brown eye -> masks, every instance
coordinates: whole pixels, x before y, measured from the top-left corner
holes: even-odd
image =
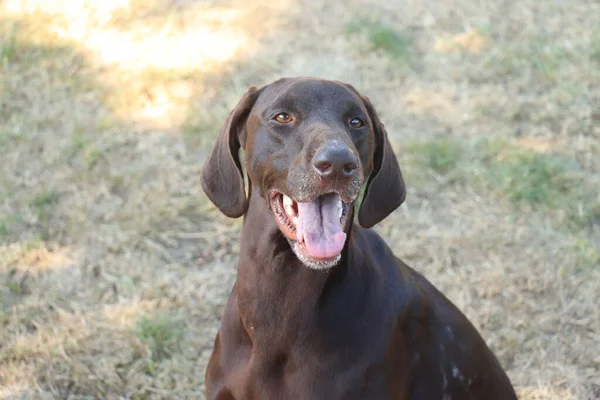
[[[357,117],[350,120],[350,125],[354,128],[359,128],[364,126],[365,125],[364,121],[360,118]]]
[[[276,115],[274,119],[278,122],[283,123],[289,123],[294,120],[293,119],[289,114],[285,113],[280,113]]]

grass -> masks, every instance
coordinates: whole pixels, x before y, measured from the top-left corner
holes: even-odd
[[[186,143],[191,147],[208,147],[210,144],[218,134],[225,119],[227,114],[220,112],[213,112],[212,115],[205,115],[207,112],[203,110],[187,117],[181,128],[181,134]]]
[[[227,115],[250,84],[259,86],[283,76],[310,74],[349,82],[372,100],[394,144],[408,184],[408,201],[377,227],[395,253],[426,276],[469,317],[498,356],[523,399],[571,400],[593,398],[600,373],[596,358],[600,318],[595,300],[600,289],[600,172],[600,132],[594,122],[598,88],[598,5],[594,2],[526,2],[506,13],[501,3],[417,2],[409,11],[394,3],[284,2],[174,2],[165,0],[91,3],[83,9],[75,1],[36,2],[36,11],[20,8],[21,2],[9,0],[0,4],[0,398],[164,398],[203,399],[203,376],[225,301],[234,282],[241,221],[223,218],[204,196],[199,184],[199,169]]]
[[[57,191],[49,189],[51,190],[44,190],[38,194],[31,200],[30,205],[38,209],[43,209],[57,202],[60,197],[60,195]]]
[[[550,155],[523,151],[515,151],[504,157],[498,158],[489,164],[490,181],[497,182],[507,198],[516,203],[526,202],[532,205],[544,205],[550,207],[556,207],[561,205],[572,196],[575,186],[579,183],[569,174],[564,159]]]
[[[509,42],[490,56],[486,64],[486,69],[493,74],[495,78],[506,76],[520,76],[535,81],[536,86],[562,83],[563,79],[572,80],[569,75],[562,72],[568,66],[577,61],[578,54],[559,41],[549,39],[543,36],[533,38],[526,42]]]
[[[368,42],[371,50],[377,51],[381,51],[396,59],[402,59],[406,61],[410,60],[413,49],[413,40],[408,34],[400,32],[392,26],[385,23],[364,19],[360,19],[350,23],[347,28],[348,32],[352,34],[358,33],[364,36]]]
[[[138,322],[136,328],[136,336],[146,343],[150,347],[152,361],[157,362],[169,358],[174,351],[176,351],[176,347],[181,337],[182,333],[181,329],[176,321],[171,317],[166,314],[158,314],[156,315],[142,317]]]
[[[417,156],[418,160],[422,167],[428,168],[442,175],[448,174],[456,168],[461,159],[463,150],[460,142],[454,139],[437,139],[423,142],[412,143],[407,146],[407,151]]]
[[[13,61],[17,54],[17,50],[18,46],[16,42],[16,36],[14,33],[15,28],[13,23],[8,23],[4,24],[0,24],[0,64]]]
[[[588,238],[584,237],[576,240],[572,247],[571,251],[576,255],[577,266],[585,267],[590,268],[598,268],[598,265],[600,265],[600,251],[597,245],[591,242]]]
[[[546,214],[556,225],[564,227],[576,233],[593,225],[598,212],[598,200],[594,189],[585,183],[585,176],[575,162],[560,155],[523,149],[502,141],[493,141],[485,143],[483,152],[486,156],[479,160],[480,174],[472,177],[472,181],[478,181],[486,187],[498,188],[504,197],[515,204],[519,210],[524,210],[518,206],[526,205],[537,212]]]
[[[5,217],[1,217],[3,218],[0,218],[0,238],[7,235],[10,231],[11,226],[12,224],[10,219]]]
[[[592,60],[597,61],[595,62],[600,63],[600,26],[595,29],[593,34],[592,37],[590,48],[590,54],[592,58]]]
[[[556,75],[563,64],[570,62],[571,59],[569,53],[563,48],[555,44],[542,42],[536,43],[534,42],[525,54],[525,58],[535,73],[541,78],[554,83]]]
[[[415,160],[417,165],[411,165],[408,178],[415,186],[426,185],[428,178],[422,171],[432,171],[444,178],[438,184],[446,185],[455,183],[472,185],[473,189],[484,195],[498,190],[500,197],[507,199],[516,206],[516,210],[524,211],[523,206],[547,216],[557,227],[561,226],[575,233],[594,225],[600,213],[600,207],[594,190],[585,185],[583,176],[573,160],[569,160],[559,155],[524,149],[504,140],[493,140],[467,141],[455,138],[441,138],[424,141],[420,140],[404,145],[406,155]]]
[[[53,189],[44,189],[33,198],[30,202],[30,206],[34,208],[38,217],[42,223],[46,223],[50,217],[50,207],[59,201],[60,197],[60,193]]]
[[[8,281],[8,286],[10,290],[10,291],[17,295],[21,295],[23,292],[22,288],[20,284],[16,282],[10,281],[9,283]]]

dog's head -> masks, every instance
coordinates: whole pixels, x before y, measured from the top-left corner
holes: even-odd
[[[279,80],[260,89],[250,88],[230,114],[202,171],[202,187],[211,200],[225,215],[234,218],[243,215],[248,206],[239,151],[242,146],[246,153],[246,168],[253,194],[260,195],[268,205],[276,222],[297,256],[306,265],[313,268],[326,268],[337,264],[345,243],[351,208],[366,182],[365,194],[358,213],[359,223],[364,227],[371,227],[386,217],[404,201],[406,193],[402,175],[385,130],[368,98],[362,96],[351,86],[338,82],[312,78],[293,78]]]

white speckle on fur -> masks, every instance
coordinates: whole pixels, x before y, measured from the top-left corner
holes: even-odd
[[[448,387],[448,381],[443,369],[442,368],[441,373],[443,381],[443,388],[445,391]]]
[[[457,367],[455,366],[453,366],[452,371],[453,377],[458,377],[459,373],[459,371]]]
[[[454,341],[454,335],[452,330],[450,326],[447,326],[446,329],[447,333],[448,331],[448,336],[451,341]]]
[[[460,371],[454,363],[452,366],[452,375],[453,377],[458,379],[462,382],[464,381],[464,377]]]

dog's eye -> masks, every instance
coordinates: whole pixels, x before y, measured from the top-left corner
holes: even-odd
[[[355,117],[350,120],[350,125],[354,128],[359,128],[364,126],[365,124],[363,120],[361,118]]]
[[[277,114],[274,118],[277,122],[284,123],[289,123],[293,121],[293,118],[288,114],[284,112]]]

